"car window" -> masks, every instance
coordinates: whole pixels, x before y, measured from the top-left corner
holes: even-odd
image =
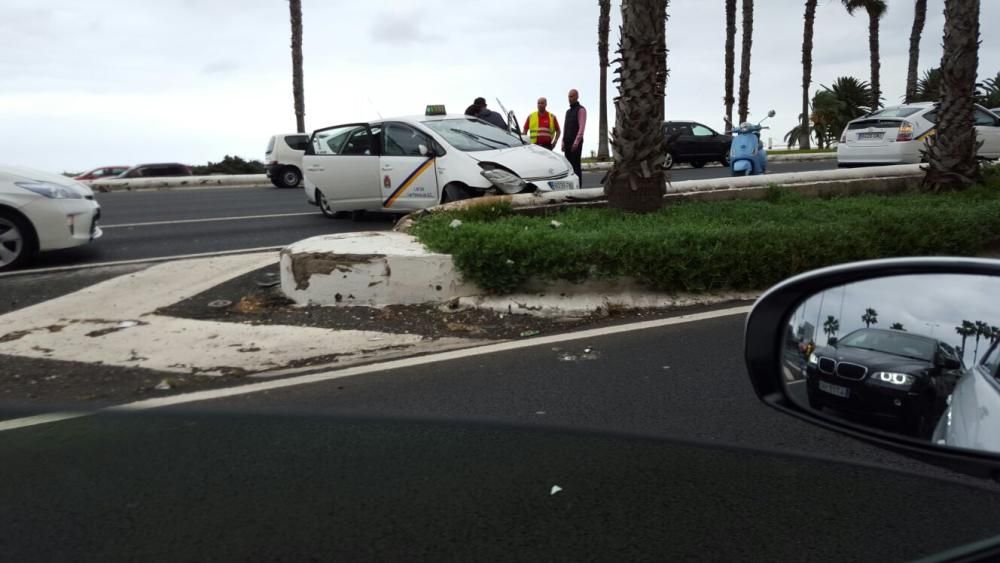
[[[361,137],[354,137],[355,133],[360,133],[367,137],[368,132],[366,126],[355,124],[351,124],[318,131],[313,135],[312,146],[313,150],[316,155],[333,155],[358,154],[346,152],[348,141],[354,138],[355,141],[360,141]],[[357,150],[352,146],[351,150]]]
[[[985,111],[980,109],[976,109],[975,114],[975,124],[978,126],[997,126],[997,118],[989,113]]]
[[[383,151],[383,156],[410,156],[419,157],[423,156],[420,150],[420,145],[427,147],[431,146],[428,138],[424,134],[409,126],[397,123],[391,123],[386,125],[382,136],[384,140]]]
[[[938,111],[939,110],[935,109],[930,111],[923,115],[924,119],[925,119],[932,123],[937,123],[938,115]]]
[[[922,109],[918,107],[897,107],[895,108],[888,108],[877,111],[868,115],[868,117],[878,117],[899,118],[908,117],[918,112]]]
[[[293,150],[304,151],[308,143],[309,137],[305,135],[294,135],[292,136],[288,136],[284,139],[287,146]],[[267,152],[271,152],[270,146]]]
[[[933,361],[937,347],[933,340],[899,333],[893,333],[877,331],[861,330],[844,337],[837,346],[863,348],[895,355],[903,356],[928,361]]]
[[[710,129],[709,128],[699,124],[695,124],[690,128],[694,136],[703,137],[710,136],[714,136],[715,132]]]

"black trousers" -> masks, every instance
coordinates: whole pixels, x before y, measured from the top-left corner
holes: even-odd
[[[571,146],[564,146],[564,154],[569,161],[580,181],[582,184],[582,169],[581,165],[582,153],[582,143],[576,150],[572,149]]]

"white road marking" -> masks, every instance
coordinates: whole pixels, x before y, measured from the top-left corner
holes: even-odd
[[[320,216],[318,212],[314,211],[312,212],[301,212],[278,214],[272,214],[248,216],[222,217],[191,219],[157,221],[149,222],[105,225],[101,225],[101,230],[129,228],[188,224],[216,222],[222,222],[246,220],[279,218],[312,215]]]
[[[496,353],[606,336],[747,314],[752,307],[744,306],[656,320],[601,328],[525,340],[499,343],[472,348],[318,373],[221,389],[196,392],[134,402],[106,408],[86,413],[60,413],[9,420],[0,425],[0,432],[103,413],[138,412],[158,408],[258,393],[324,382],[346,377],[400,369]]]
[[[215,257],[262,252],[274,252],[282,250],[283,246],[272,246],[270,247],[260,247],[201,253],[115,261],[82,264],[76,265],[22,270],[0,273],[0,278],[27,275],[51,273],[105,267],[163,262],[168,261]]]

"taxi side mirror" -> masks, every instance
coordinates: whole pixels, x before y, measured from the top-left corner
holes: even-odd
[[[423,156],[430,156],[431,152],[426,145],[422,144],[420,144],[419,146],[418,144],[418,149],[419,153]]]

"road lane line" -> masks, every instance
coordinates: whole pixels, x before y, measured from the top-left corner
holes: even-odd
[[[224,256],[258,252],[280,251],[285,246],[271,246],[202,253],[136,259],[104,262],[89,263],[74,265],[45,268],[18,270],[4,273],[0,273],[0,278],[62,272],[94,268],[153,263],[178,260]]]
[[[346,377],[401,369],[509,351],[626,333],[747,314],[752,310],[749,305],[636,323],[606,327],[525,340],[511,341],[422,356],[329,371],[220,389],[201,391],[133,402],[84,413],[55,413],[10,420],[0,424],[0,432],[45,424],[104,413],[127,413],[265,392],[325,382]]]
[[[247,216],[227,217],[157,221],[140,223],[135,223],[104,225],[100,225],[102,230],[128,228],[172,225],[191,224],[197,223],[220,222],[246,220],[280,218],[310,215],[321,216],[318,212],[294,212],[296,213],[274,214]]]

